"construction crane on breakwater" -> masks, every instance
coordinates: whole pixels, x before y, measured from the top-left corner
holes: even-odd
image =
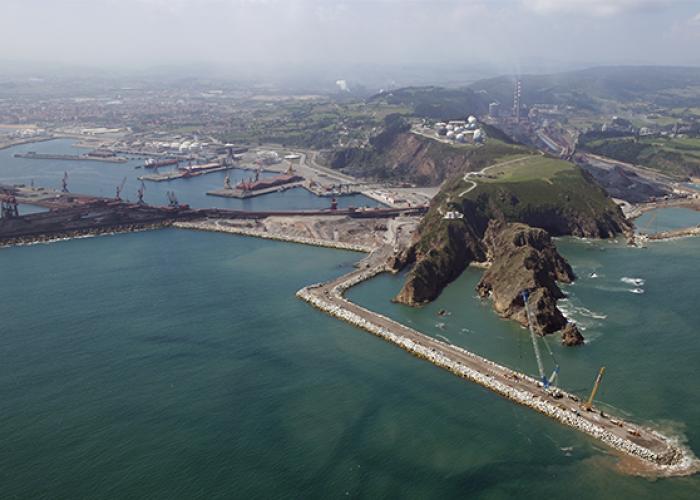
[[[68,193],[69,192],[68,187],[68,175],[67,171],[64,171],[64,175],[62,179],[62,187],[61,191],[64,193]]]
[[[595,380],[594,385],[589,398],[583,406],[584,410],[590,411],[595,397],[598,391],[605,371],[605,367],[601,367]]]
[[[555,396],[560,393],[553,384],[555,383],[559,374],[560,367],[548,343],[543,339],[544,344],[555,365],[555,367],[550,377],[548,378],[544,370],[544,366],[537,338],[538,336],[534,331],[532,318],[528,303],[529,299],[529,290],[522,291],[523,302],[525,307],[530,335],[537,364],[540,380],[544,389],[550,393],[550,387],[552,387],[551,395]]]

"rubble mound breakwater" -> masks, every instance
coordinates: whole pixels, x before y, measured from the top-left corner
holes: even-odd
[[[676,439],[665,436],[654,430],[610,417],[595,409],[588,411],[582,409],[579,400],[575,395],[560,390],[557,398],[545,391],[537,380],[458,347],[430,337],[377,313],[365,309],[347,300],[343,296],[346,290],[389,269],[383,264],[354,271],[332,282],[313,284],[299,290],[296,295],[316,308],[385,340],[460,377],[480,385],[512,401],[535,410],[563,424],[574,428],[602,442],[617,451],[640,462],[638,470],[662,476],[690,475],[698,471],[698,462],[692,451],[681,445]]]

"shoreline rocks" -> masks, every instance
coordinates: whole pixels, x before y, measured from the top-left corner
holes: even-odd
[[[524,326],[531,326],[534,331],[540,335],[549,334],[568,328],[566,345],[579,345],[583,338],[575,327],[571,325],[557,307],[557,300],[566,297],[559,287],[557,282],[570,283],[576,278],[570,265],[558,252],[548,233],[542,229],[532,227],[518,223],[506,223],[499,221],[490,221],[484,237],[484,241],[491,266],[484,273],[477,286],[479,297],[491,299],[495,310],[502,317],[514,320]],[[528,319],[523,298],[523,292],[528,292],[528,303],[531,314]]]

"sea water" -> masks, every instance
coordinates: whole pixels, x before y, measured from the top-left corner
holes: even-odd
[[[36,186],[60,190],[64,172],[68,172],[68,187],[71,192],[114,198],[117,186],[126,178],[122,197],[133,202],[137,200],[137,191],[140,185],[137,177],[153,173],[152,169],[134,168],[143,165],[143,160],[132,159],[125,163],[114,163],[94,161],[77,161],[15,158],[15,154],[29,152],[78,155],[87,153],[88,149],[75,147],[73,139],[59,139],[49,141],[20,145],[0,151],[0,183],[30,185],[33,181]],[[289,210],[329,208],[330,198],[318,197],[304,189],[298,188],[247,199],[224,198],[205,195],[207,191],[223,189],[225,176],[229,174],[232,184],[254,176],[254,171],[234,169],[189,178],[162,182],[145,182],[145,202],[156,205],[167,205],[166,191],[174,191],[180,202],[189,204],[196,208],[213,207],[257,211],[276,210]],[[380,206],[380,203],[363,195],[338,196],[339,208],[373,206]],[[172,168],[160,168],[160,172],[166,172]],[[275,175],[263,172],[262,176]]]
[[[458,378],[379,339],[317,311],[293,296],[300,287],[346,273],[361,254],[226,235],[170,229],[0,250],[0,401],[0,498],[568,498],[696,498],[700,485],[697,477],[653,481],[620,473],[609,450],[586,436]],[[629,419],[649,422],[684,437],[695,450],[700,450],[700,408],[697,365],[700,354],[696,293],[700,272],[694,264],[700,240],[687,239],[637,250],[609,243],[557,242],[581,279],[567,289],[569,314],[584,327],[588,344],[579,348],[561,348],[554,337],[548,340],[561,367],[563,387],[584,395],[590,390],[599,365],[608,367],[598,399]],[[350,291],[350,298],[432,335],[438,335],[512,367],[535,373],[534,357],[525,330],[498,318],[473,292],[481,271],[470,268],[431,305],[418,310],[389,302],[400,287],[402,276],[381,276]],[[645,294],[632,293],[623,278],[643,278]],[[435,314],[440,308],[450,311],[443,319]]]

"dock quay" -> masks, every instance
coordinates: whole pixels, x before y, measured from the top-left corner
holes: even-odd
[[[525,374],[510,369],[457,346],[435,339],[384,316],[366,309],[344,298],[345,290],[388,270],[386,260],[392,251],[392,245],[386,245],[368,256],[358,269],[329,282],[310,285],[298,291],[297,296],[323,312],[354,325],[403,349],[413,355],[483,387],[516,403],[523,405],[590,436],[634,461],[636,472],[665,476],[691,475],[699,471],[699,463],[691,450],[681,445],[677,439],[665,436],[655,430],[607,415],[595,408],[589,411],[583,409],[578,396],[561,390],[558,398],[543,389],[540,382]]]
[[[209,191],[206,194],[210,196],[214,196],[230,198],[246,199],[264,195],[277,192],[280,192],[304,186],[303,182],[294,182],[261,189],[249,190],[245,190],[236,188],[228,189],[220,189]]]
[[[177,179],[194,177],[211,173],[234,169],[239,167],[232,165],[225,165],[208,168],[201,167],[185,168],[179,168],[168,172],[157,174],[149,174],[138,177],[138,180],[153,182],[160,182],[169,181]]]
[[[0,247],[40,243],[94,235],[155,229],[171,225],[174,221],[197,217],[197,213],[187,208],[142,206],[117,202],[111,204],[101,203],[86,207],[80,206],[10,218],[0,218]]]
[[[224,219],[253,222],[271,217],[293,218],[297,217],[307,221],[316,218],[332,221],[344,217],[350,220],[365,221],[420,215],[425,212],[426,206],[409,209],[372,209],[362,210],[344,209],[336,210],[262,211],[256,212],[240,210],[214,209],[193,209],[186,205],[155,206],[124,202],[116,199],[89,197],[34,188],[0,185],[0,200],[31,204],[51,208],[49,212],[0,217],[0,246],[8,246],[65,239],[87,235],[160,228],[170,226],[176,222],[207,221],[210,226],[201,230],[211,230],[220,225],[219,220]],[[301,237],[278,237],[240,229],[237,234],[247,234],[253,236],[360,251],[368,251],[369,247],[361,247],[341,242],[333,242],[331,238],[321,245],[315,238],[305,239]],[[226,232],[236,232],[236,228],[229,228]]]
[[[129,160],[123,157],[113,156],[92,156],[88,154],[80,155],[52,154],[28,152],[29,153],[18,153],[14,154],[14,157],[28,159],[51,160],[80,161],[92,161],[112,163],[125,163]]]

